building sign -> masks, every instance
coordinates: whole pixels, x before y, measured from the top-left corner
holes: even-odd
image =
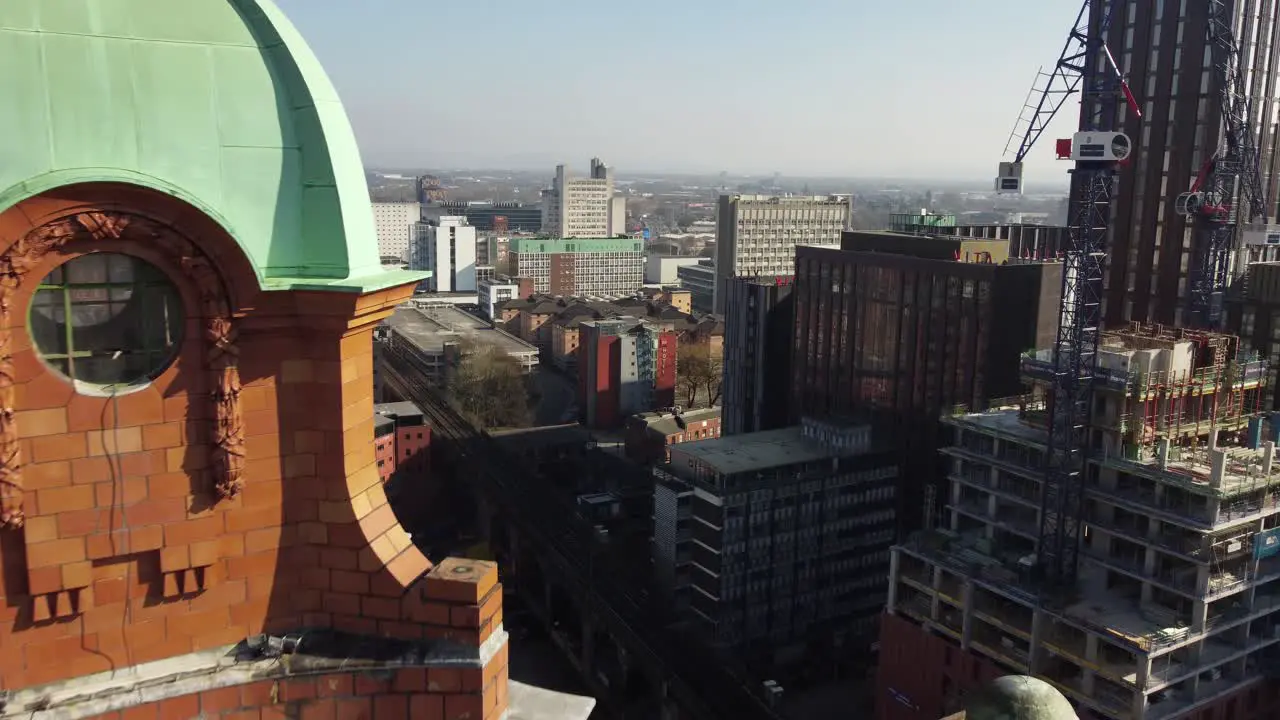
[[[1280,554],[1280,528],[1276,528],[1257,533],[1254,537],[1254,556],[1256,560],[1275,556]]]
[[[775,286],[789,286],[794,284],[794,276],[777,276],[774,278]]]

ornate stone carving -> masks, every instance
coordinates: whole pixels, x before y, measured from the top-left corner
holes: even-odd
[[[239,353],[235,325],[222,278],[209,258],[193,243],[167,228],[147,221],[146,233],[154,248],[160,250],[182,269],[188,279],[195,287],[201,303],[200,314],[205,326],[206,367],[214,411],[214,433],[210,462],[216,493],[223,499],[233,498],[242,490],[245,461],[244,434],[240,403],[241,384],[238,368]]]
[[[147,242],[152,249],[160,250],[176,265],[182,268],[197,289],[207,345],[206,366],[214,411],[214,432],[211,461],[215,490],[222,499],[236,496],[243,486],[244,438],[239,399],[240,390],[235,325],[222,279],[210,260],[198,247],[169,228],[145,218],[119,213],[85,212],[47,224],[22,237],[0,255],[0,529],[22,527],[25,521],[21,475],[22,464],[15,421],[15,398],[11,311],[14,294],[30,271],[45,254],[79,237],[89,236],[98,239],[128,238]]]
[[[20,529],[25,522],[21,476],[22,461],[15,418],[15,387],[11,312],[14,294],[30,270],[46,253],[63,245],[75,237],[84,228],[73,217],[39,227],[17,241],[0,255],[0,529]]]

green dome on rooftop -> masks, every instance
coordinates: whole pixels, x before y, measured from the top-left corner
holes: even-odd
[[[304,288],[369,291],[410,282],[414,274],[382,271],[363,167],[350,123],[331,82],[302,37],[270,0],[3,0],[0,4],[0,67],[14,69],[0,85],[0,136],[7,139],[0,157],[0,213],[28,198],[66,185],[120,181],[179,197],[221,224],[243,249],[264,288]]]
[[[1053,686],[1039,679],[1027,676],[1012,675],[998,678],[972,696],[966,706],[966,720],[1077,720],[1077,715],[1068,700]]]

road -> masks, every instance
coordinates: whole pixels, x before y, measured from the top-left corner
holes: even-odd
[[[523,610],[516,595],[504,599],[504,627],[512,634],[509,649],[509,675],[511,679],[543,688],[576,695],[591,696],[573,667],[563,656],[561,650],[552,642],[536,619]],[[599,701],[589,720],[611,720],[611,716]]]

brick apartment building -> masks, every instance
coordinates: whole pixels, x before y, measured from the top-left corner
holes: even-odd
[[[421,410],[414,404],[407,402],[392,402],[375,404],[374,444],[379,473],[384,483],[391,479],[398,471],[413,474],[425,473],[429,468],[430,460],[431,428]]]
[[[675,332],[680,346],[696,346],[713,357],[723,355],[724,325],[713,316],[689,314],[673,303],[680,302],[682,295],[676,291],[606,301],[539,294],[500,303],[495,312],[495,324],[539,348],[543,358],[559,369],[571,373],[576,372],[583,323],[629,316],[641,317],[645,322],[662,330]]]
[[[719,407],[710,407],[676,413],[671,409],[640,413],[629,417],[626,422],[624,443],[627,457],[634,462],[645,464],[669,461],[671,445],[721,437],[721,411]]]
[[[1,162],[0,266],[0,646],[0,714],[58,718],[323,716],[501,718],[527,688],[509,681],[501,586],[493,563],[448,558],[434,567],[396,520],[379,477],[374,440],[372,329],[423,279],[420,273],[382,271],[359,154],[344,111],[311,51],[274,4],[252,0],[142,0],[99,8],[91,22],[39,0],[6,0],[0,47],[51,63],[23,62],[21,82],[0,88],[11,126],[29,129]]]

